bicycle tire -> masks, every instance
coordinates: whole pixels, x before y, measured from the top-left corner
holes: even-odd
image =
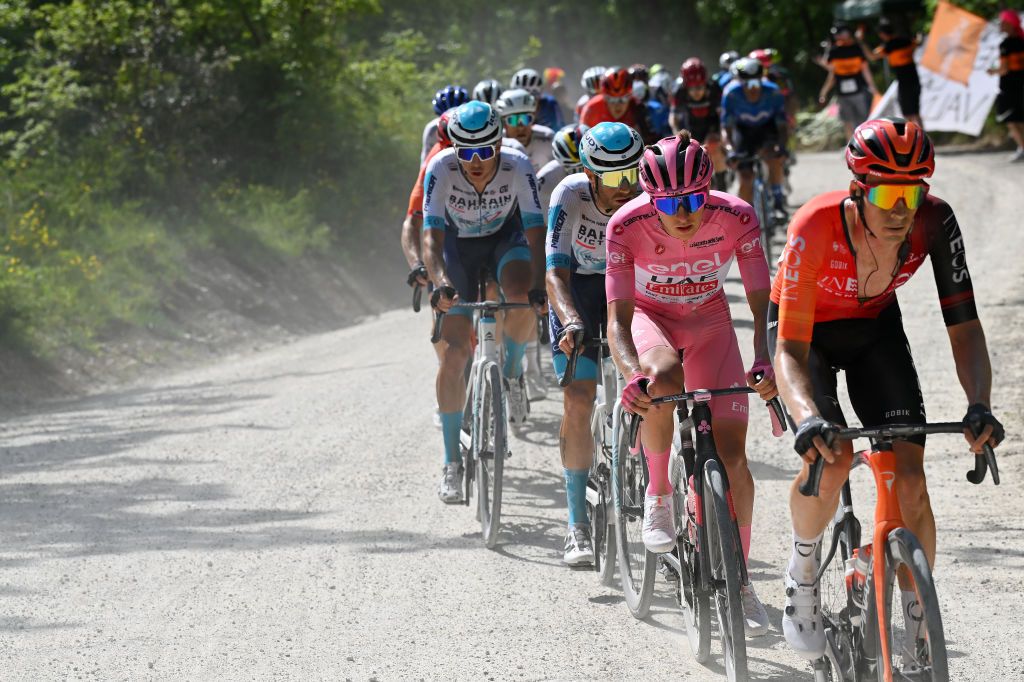
[[[767,191],[762,183],[757,198],[760,209],[760,217],[759,215],[761,238],[761,245],[770,270],[772,263],[772,238],[774,230],[774,218]]]
[[[826,529],[819,547],[830,547],[836,541],[836,551],[831,562],[821,573],[819,580],[819,593],[821,597],[822,613],[826,634],[826,657],[829,667],[827,679],[837,682],[852,682],[857,679],[856,667],[858,655],[855,651],[854,636],[855,627],[851,621],[851,598],[847,591],[845,578],[846,562],[852,555],[853,548],[859,544],[859,530],[854,538],[843,517],[843,505],[839,504],[836,516]]]
[[[616,512],[615,517],[617,552],[620,582],[627,607],[635,618],[642,619],[649,613],[657,565],[657,555],[647,550],[642,540],[643,507],[648,479],[648,474],[645,457],[641,453],[634,457],[629,454],[628,441],[628,428],[624,411],[620,410],[616,432],[615,473],[612,486],[615,490]],[[625,509],[640,509],[640,514]]]
[[[884,555],[885,567],[883,588],[885,612],[881,621],[877,618],[872,622],[878,624],[884,623],[889,642],[890,661],[894,680],[907,679],[945,682],[949,680],[946,645],[940,610],[929,565],[922,547],[911,531],[906,528],[896,528],[888,534]],[[926,654],[927,669],[915,669],[912,676],[899,668],[896,661],[902,658],[899,635],[902,631],[895,627],[892,619],[894,598],[899,605],[900,623],[903,619],[901,598],[895,589],[897,572],[900,566],[904,566],[913,579],[921,611],[926,637],[919,641],[916,654]],[[874,632],[877,660],[876,666],[877,680],[885,680],[885,668],[881,646],[882,629],[876,626]],[[876,552],[874,560],[879,560]]]
[[[723,473],[715,461],[707,461],[704,470],[704,505],[708,544],[708,557],[712,580],[725,586],[713,592],[722,644],[724,665],[729,682],[743,682],[749,679],[745,641],[744,621],[740,591],[742,553],[736,524],[730,514]]]
[[[484,429],[482,438],[478,440],[476,479],[479,517],[483,539],[487,547],[492,549],[496,546],[500,528],[504,460],[507,452],[507,422],[505,414],[501,372],[496,364],[489,364],[480,383],[482,391],[480,424]]]
[[[591,516],[594,532],[595,566],[597,570],[600,584],[610,586],[614,584],[617,554],[615,528],[612,518],[611,507],[609,496],[609,481],[598,479],[598,507]]]
[[[680,456],[676,453],[672,456],[673,470],[679,474],[673,477],[673,484],[677,493],[675,499],[677,517],[679,521],[680,537],[677,543],[677,554],[679,558],[681,571],[677,588],[677,601],[682,612],[689,646],[692,653],[697,662],[703,664],[710,659],[711,623],[710,595],[701,585],[700,559],[695,542],[690,542],[687,506],[689,472],[685,471],[685,466]]]

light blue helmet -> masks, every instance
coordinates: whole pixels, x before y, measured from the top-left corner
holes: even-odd
[[[453,145],[457,147],[479,147],[497,143],[502,139],[502,127],[496,112],[488,103],[474,100],[461,105],[452,114],[448,124],[448,133]]]
[[[602,122],[587,130],[582,136],[579,146],[580,162],[587,168],[596,173],[636,168],[643,154],[644,144],[639,133],[628,125],[618,122]]]

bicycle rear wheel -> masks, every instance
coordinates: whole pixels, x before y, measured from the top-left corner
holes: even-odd
[[[761,245],[770,269],[772,264],[772,237],[774,230],[774,219],[769,196],[763,181],[756,181],[754,192],[755,209],[760,225]]]
[[[615,519],[617,552],[620,580],[627,606],[635,618],[642,619],[648,614],[653,595],[654,582],[657,565],[657,555],[647,550],[642,538],[644,500],[648,481],[648,473],[645,459],[641,453],[636,456],[630,455],[628,445],[628,424],[625,418],[625,412],[621,412],[617,426],[614,482],[616,505]]]
[[[724,479],[721,469],[715,461],[709,461],[704,467],[704,516],[708,542],[707,548],[711,579],[716,588],[713,594],[718,618],[719,631],[722,642],[724,665],[729,682],[748,680],[748,675],[743,613],[740,595],[740,581],[742,573],[742,554],[737,527],[730,514]]]
[[[507,426],[502,389],[502,378],[497,364],[491,364],[487,368],[480,384],[482,393],[478,420],[479,436],[475,441],[477,445],[476,474],[479,519],[485,546],[492,548],[496,545],[499,532],[502,497],[503,465],[507,450]]]
[[[876,625],[875,636],[877,660],[877,680],[885,680],[885,663],[881,647],[881,636],[888,636],[889,658],[894,680],[924,680],[932,682],[944,682],[949,679],[946,645],[939,606],[929,566],[922,547],[916,537],[907,528],[898,528],[889,533],[884,554],[885,565],[884,584],[872,588],[884,590],[885,612],[882,619],[875,619],[875,623],[887,625],[884,632]],[[896,573],[902,566],[913,580],[916,601],[904,612]],[[906,636],[908,626],[918,633],[916,637]],[[880,560],[876,547],[874,560]]]

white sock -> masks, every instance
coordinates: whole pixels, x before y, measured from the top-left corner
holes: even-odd
[[[816,579],[820,558],[820,545],[822,538],[822,533],[812,539],[801,538],[794,531],[793,536],[793,545],[788,567],[789,575],[799,583],[805,585],[812,585]]]

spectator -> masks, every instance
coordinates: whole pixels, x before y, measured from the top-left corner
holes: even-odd
[[[867,53],[854,38],[852,31],[847,26],[837,26],[832,29],[833,41],[826,57],[828,68],[828,75],[819,95],[819,103],[824,105],[828,95],[834,84],[837,90],[840,116],[844,126],[847,138],[851,138],[854,128],[867,119],[870,112],[873,97],[879,95],[869,68]]]
[[[1024,34],[1019,16],[1016,11],[1007,9],[999,15],[1001,29],[1006,36],[1000,44],[1000,53],[999,68],[989,69],[990,74],[999,73],[999,92],[996,104],[996,118],[999,122],[1006,123],[1010,135],[1017,145],[1017,149],[1010,162],[1024,162]]]
[[[877,31],[882,43],[867,55],[872,62],[887,57],[889,66],[897,82],[897,97],[903,117],[923,128],[920,116],[920,104],[921,86],[914,57],[914,51],[920,43],[919,37],[912,38],[895,30],[890,20],[884,17],[879,20]]]

